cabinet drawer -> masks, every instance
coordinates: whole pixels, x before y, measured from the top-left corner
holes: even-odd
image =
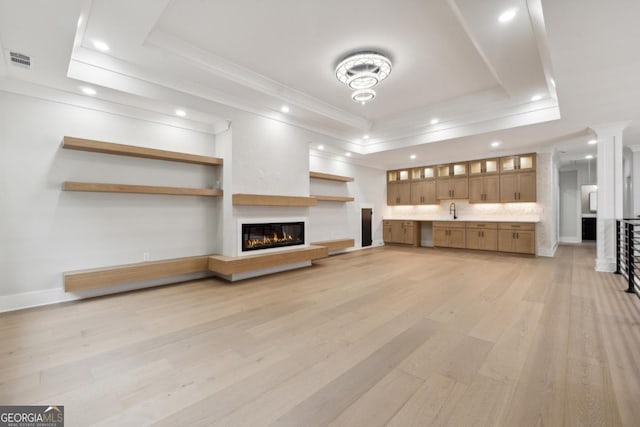
[[[522,230],[535,231],[535,224],[533,223],[499,223],[498,228],[504,230]]]
[[[433,227],[436,228],[449,228],[447,229],[456,228],[465,228],[465,223],[463,222],[447,221],[434,221],[433,223]]]
[[[498,224],[493,222],[467,222],[466,226],[467,228],[478,229],[496,229],[498,228]]]
[[[403,226],[408,227],[413,227],[415,223],[415,221],[403,221]]]

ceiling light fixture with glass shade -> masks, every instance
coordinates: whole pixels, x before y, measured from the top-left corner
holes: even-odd
[[[392,63],[388,58],[381,54],[374,52],[360,52],[351,55],[342,60],[337,66],[335,70],[336,78],[342,83],[352,90],[352,101],[364,104],[372,100],[376,97],[376,93],[372,88],[388,77],[392,68]]]

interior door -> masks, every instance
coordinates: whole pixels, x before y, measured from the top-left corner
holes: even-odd
[[[362,234],[361,232],[362,240],[362,247],[371,246],[372,244],[372,208],[361,208],[362,215],[361,213],[362,221],[361,219]]]

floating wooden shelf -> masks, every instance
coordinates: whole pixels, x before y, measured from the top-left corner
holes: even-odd
[[[132,264],[64,273],[64,280],[65,292],[72,292],[142,281],[208,271],[208,262],[209,256],[198,256]]]
[[[214,255],[209,257],[208,267],[210,271],[223,275],[227,275],[263,269],[282,265],[324,258],[328,257],[328,249],[324,246],[311,246],[303,248],[287,250],[265,254],[234,257],[229,257],[218,255]]]
[[[233,194],[232,199],[233,205],[269,206],[307,207],[317,205],[317,199],[310,197],[291,196],[271,195],[247,194]]]
[[[202,196],[215,197],[223,195],[223,191],[218,189],[205,189],[193,188],[173,187],[151,186],[120,184],[104,183],[95,183],[67,181],[63,183],[63,190],[68,191],[97,192],[131,193],[152,194],[198,196]]]
[[[223,159],[219,158],[192,154],[162,150],[107,142],[64,136],[62,144],[63,148],[68,149],[126,156],[163,160],[205,165],[215,166],[223,164]]]
[[[310,196],[320,201],[343,202],[348,202],[355,201],[353,197],[336,196],[320,195],[314,195]]]
[[[350,182],[354,181],[354,178],[352,177],[337,175],[323,173],[317,172],[311,172],[313,171],[309,172],[310,178],[320,179],[327,180],[343,182]]]
[[[324,241],[316,242],[312,242],[311,245],[316,246],[322,246],[327,247],[328,251],[333,251],[348,248],[355,246],[355,239],[337,239],[335,240]]]

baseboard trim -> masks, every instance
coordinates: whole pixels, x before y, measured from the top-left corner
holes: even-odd
[[[596,258],[596,263],[595,270],[599,272],[615,272],[616,270],[616,263],[615,259],[607,258],[603,259],[599,258],[597,260]]]
[[[554,257],[560,243],[556,242],[555,243],[551,248],[538,248],[537,253],[538,256],[547,257]]]
[[[574,244],[578,243],[582,243],[582,240],[583,239],[572,236],[573,237],[560,237],[560,243]]]

